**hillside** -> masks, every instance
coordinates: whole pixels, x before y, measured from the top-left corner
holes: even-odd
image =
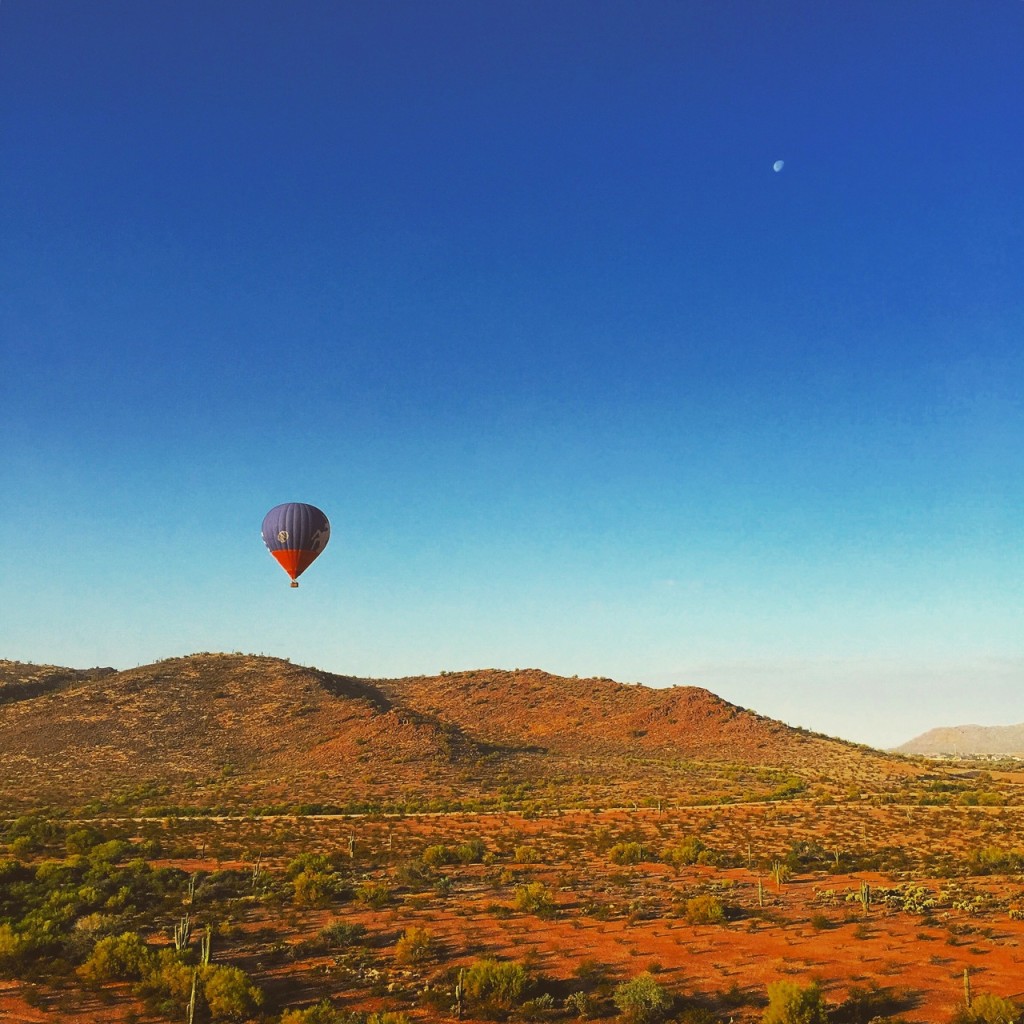
[[[942,755],[991,755],[1024,756],[1024,723],[1015,725],[1001,726],[967,725],[932,729],[897,748],[900,753],[937,756]]]
[[[131,803],[169,801],[208,805],[230,800],[294,803],[348,799],[362,790],[395,797],[427,775],[477,760],[485,751],[454,728],[393,706],[371,685],[273,659],[228,655],[196,655],[79,681],[78,685],[0,706],[0,799],[17,800],[28,791],[38,799],[58,802],[95,800],[114,793]]]
[[[795,730],[692,687],[658,690],[601,679],[565,679],[542,672],[489,670],[376,681],[339,676],[274,658],[203,653],[128,670],[62,670],[4,663],[4,689],[20,697],[0,704],[0,803],[11,807],[41,802],[92,808],[184,806],[228,809],[309,806],[415,808],[579,805],[755,799],[817,785],[891,789],[916,769],[877,752]]]
[[[73,669],[50,665],[35,665],[0,659],[0,705],[73,687],[77,684],[113,673],[114,668]]]
[[[652,688],[619,683],[607,678],[563,678],[534,669],[510,671],[495,669],[377,681],[381,690],[398,703],[455,723],[476,737],[518,744],[529,744],[565,754],[622,755],[732,761],[756,764],[799,765],[816,757],[822,745],[830,749],[834,742],[817,738],[726,702],[709,691],[695,687]]]

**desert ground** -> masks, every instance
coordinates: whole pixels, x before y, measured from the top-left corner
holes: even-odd
[[[182,962],[192,960],[209,925],[212,963],[241,968],[259,996],[238,1018],[268,1019],[329,1000],[333,1009],[347,1014],[404,1013],[413,1022],[455,1018],[457,972],[485,959],[522,964],[526,984],[508,1004],[466,998],[462,1019],[537,1019],[621,1016],[614,995],[621,984],[648,972],[673,1003],[661,1015],[679,1020],[761,1021],[769,984],[781,980],[819,984],[834,1021],[900,1020],[928,1023],[951,1020],[965,999],[965,972],[972,991],[1024,1001],[1024,841],[1016,808],[820,804],[798,801],[674,809],[638,808],[530,816],[508,813],[345,818],[326,817],[48,822],[25,817],[8,825],[7,844],[29,874],[79,859],[96,875],[134,872],[138,895],[122,883],[87,925],[102,935],[137,933],[152,951],[173,948],[174,928],[187,915],[193,932]],[[146,993],[144,977],[89,980],[58,954],[44,955],[0,984],[0,1012],[10,1021],[150,1021],[186,1019],[185,990]],[[159,897],[138,877],[141,866],[167,877]],[[403,950],[402,938],[412,934],[422,948]]]

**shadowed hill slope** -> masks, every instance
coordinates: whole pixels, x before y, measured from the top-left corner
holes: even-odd
[[[116,672],[113,668],[74,669],[48,665],[35,665],[0,659],[0,704],[26,699],[73,687],[78,684]]]
[[[38,667],[4,663],[3,687],[21,688],[22,699],[0,702],[0,804],[13,807],[45,802],[78,807],[134,808],[173,805],[241,809],[311,805],[390,808],[603,805],[655,800],[673,802],[765,798],[814,786],[890,788],[915,770],[899,759],[794,729],[725,702],[704,689],[686,687],[658,690],[600,679],[566,679],[535,670],[511,672],[492,670],[375,681],[339,676],[272,658],[203,653],[124,671],[51,669],[64,682],[31,694],[24,687],[40,677]]]

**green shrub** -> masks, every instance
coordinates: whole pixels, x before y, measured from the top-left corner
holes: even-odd
[[[588,1019],[594,1015],[596,1008],[596,1001],[591,995],[583,991],[576,991],[565,997],[565,1010],[575,1013],[578,1018],[582,1020]]]
[[[410,1019],[406,1013],[398,1011],[378,1011],[369,1013],[366,1019],[366,1024],[410,1024]]]
[[[160,950],[138,987],[138,993],[142,996],[164,1015],[176,1017],[184,1011],[188,1004],[191,993],[195,968],[184,962],[180,953],[170,948],[165,948]]]
[[[532,913],[542,917],[552,915],[555,907],[554,900],[548,888],[542,882],[533,882],[520,887],[516,890],[515,899],[515,905],[518,910],[527,913]]]
[[[201,971],[203,996],[213,1020],[241,1020],[253,1016],[263,1003],[263,995],[260,989],[252,983],[244,971],[236,967],[224,965],[210,965]]]
[[[413,926],[406,930],[398,940],[395,947],[395,961],[400,964],[414,964],[419,963],[427,959],[433,951],[433,938],[425,928]]]
[[[150,971],[155,956],[139,935],[133,931],[120,934],[104,937],[97,942],[90,956],[78,969],[79,975],[88,983],[101,983],[114,980],[140,980]]]
[[[391,890],[383,883],[366,882],[356,890],[356,897],[357,901],[373,909],[379,909],[391,902],[392,897]]]
[[[307,852],[299,855],[290,862],[285,870],[285,878],[291,881],[304,872],[312,871],[319,873],[329,873],[332,869],[329,859],[324,854],[316,854]]]
[[[102,842],[102,834],[97,829],[90,827],[83,827],[72,831],[67,834],[65,840],[65,848],[67,853],[77,855],[85,854],[93,847]]]
[[[329,903],[336,893],[336,887],[333,875],[311,869],[307,869],[300,872],[292,881],[295,903],[302,906],[320,907]]]
[[[0,976],[15,974],[24,948],[24,941],[9,923],[0,924]]]
[[[501,962],[490,959],[482,959],[472,964],[465,974],[463,981],[464,989],[467,997],[476,1004],[504,1009],[511,1009],[519,1003],[527,986],[528,978],[525,968],[521,964],[514,962]]]
[[[421,856],[422,863],[428,867],[434,868],[455,863],[457,859],[455,852],[447,846],[439,844],[435,844],[427,847]]]
[[[328,998],[313,1006],[303,1009],[293,1009],[284,1011],[280,1020],[280,1024],[343,1024],[344,1017],[343,1013],[335,1008]]]
[[[472,838],[457,847],[455,851],[457,861],[463,864],[480,863],[484,858],[486,854],[486,847],[483,841],[478,838]]]
[[[694,897],[687,900],[685,904],[684,914],[687,922],[693,925],[712,924],[724,923],[726,915],[723,904],[717,897],[708,894]]]
[[[610,862],[617,865],[630,865],[640,863],[645,859],[642,844],[635,842],[623,842],[613,845],[608,854]]]
[[[1013,1000],[984,993],[976,996],[972,999],[970,1007],[960,1007],[952,1018],[952,1024],[1018,1024],[1021,1020],[1021,1009]]]
[[[827,1014],[819,986],[815,982],[803,987],[794,982],[781,980],[768,984],[767,989],[769,1003],[762,1018],[762,1024],[827,1024]]]
[[[632,1024],[650,1024],[661,1019],[672,1005],[672,1001],[665,989],[658,983],[650,972],[645,972],[617,986],[612,998],[623,1017]]]
[[[349,923],[342,921],[336,921],[324,927],[318,934],[327,948],[342,948],[360,944],[365,940],[366,929],[363,925],[356,923]]]
[[[699,838],[691,837],[678,844],[663,851],[661,860],[678,872],[682,866],[696,864],[707,851],[705,844]]]

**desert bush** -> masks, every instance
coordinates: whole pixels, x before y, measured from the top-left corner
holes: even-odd
[[[133,849],[132,845],[125,840],[113,839],[93,846],[88,853],[88,858],[92,863],[107,862],[111,863],[123,860]],[[149,870],[143,861],[139,863],[145,870]]]
[[[457,859],[457,854],[453,849],[447,846],[439,844],[435,844],[427,847],[421,856],[422,863],[428,867],[432,868],[456,863]]]
[[[532,913],[542,917],[553,915],[555,906],[553,897],[546,885],[540,882],[533,882],[520,887],[516,890],[515,899],[515,905],[518,910],[527,913]]]
[[[400,863],[395,870],[395,880],[401,885],[417,890],[426,887],[432,881],[432,872],[422,859],[412,859]]]
[[[399,1011],[376,1011],[368,1014],[366,1018],[366,1024],[410,1024],[410,1019],[406,1013]]]
[[[630,980],[619,984],[614,991],[613,1000],[623,1017],[632,1024],[650,1024],[661,1019],[672,1005],[672,1000],[663,987],[659,985],[650,972],[644,972]]]
[[[17,972],[25,946],[22,936],[16,932],[10,924],[4,922],[0,927],[0,976],[13,975]]]
[[[607,980],[609,972],[608,966],[592,958],[586,958],[580,962],[574,970],[573,975],[589,988],[595,988],[601,985]]]
[[[319,937],[327,948],[343,948],[360,944],[365,940],[366,930],[362,924],[339,921],[335,921],[323,928],[319,933]]]
[[[828,1020],[826,1008],[822,998],[819,986],[814,982],[804,987],[795,982],[780,980],[767,985],[768,1005],[762,1017],[762,1024],[827,1024]]]
[[[513,860],[517,863],[534,863],[540,861],[540,856],[538,852],[534,847],[527,845],[520,845],[515,848],[513,854]]]
[[[203,998],[213,1020],[242,1020],[254,1015],[263,1002],[263,995],[261,991],[240,968],[224,965],[211,965],[201,970]]]
[[[187,1007],[191,993],[195,968],[184,962],[181,954],[169,947],[160,950],[138,987],[138,994],[142,996],[152,1008],[163,1015],[177,1017]]]
[[[280,1024],[346,1024],[347,1018],[345,1013],[335,1008],[329,999],[325,999],[315,1005],[304,1009],[292,1009],[284,1011],[280,1020]]]
[[[522,964],[514,962],[501,962],[490,959],[483,959],[475,962],[466,970],[463,981],[465,993],[470,1001],[482,1008],[512,1009],[520,1002],[528,984],[528,975]]]
[[[635,842],[620,842],[611,847],[608,853],[609,860],[615,865],[628,865],[640,863],[644,860],[644,852],[642,844]]]
[[[969,1007],[960,1006],[951,1019],[951,1024],[1018,1024],[1021,1020],[1021,1008],[1012,1000],[983,992],[973,998]]]
[[[82,827],[69,832],[65,838],[65,848],[68,854],[79,855],[85,854],[92,848],[103,841],[102,833],[92,827]]]
[[[712,924],[724,923],[726,917],[724,905],[717,897],[706,893],[686,900],[684,907],[684,915],[687,922],[693,925]]]
[[[290,881],[294,879],[303,872],[312,871],[328,873],[332,870],[332,866],[327,856],[323,854],[309,852],[305,852],[290,860],[285,869],[285,878]]]
[[[299,873],[292,881],[294,900],[299,906],[322,907],[329,903],[337,894],[336,878],[331,874],[311,869],[306,869]]]
[[[373,909],[380,909],[391,902],[392,896],[390,888],[383,883],[365,882],[357,888],[355,895],[358,902]]]
[[[691,837],[678,844],[668,848],[662,852],[661,858],[663,862],[672,866],[677,873],[681,867],[698,863],[701,857],[707,853],[707,847],[699,838]]]
[[[551,993],[545,992],[532,999],[522,1002],[516,1016],[526,1021],[541,1021],[546,1020],[556,1015],[555,1000]]]
[[[971,874],[1002,874],[1015,873],[1024,870],[1024,851],[1017,849],[1008,851],[997,847],[989,846],[971,852],[968,858],[968,866]]]
[[[395,961],[400,964],[414,964],[422,962],[430,956],[433,951],[433,939],[430,933],[424,928],[417,926],[413,926],[406,929],[395,945]]]
[[[151,967],[154,957],[149,948],[136,932],[127,932],[99,939],[87,960],[78,969],[78,973],[85,981],[96,984],[116,980],[141,980]]]
[[[892,1015],[902,1009],[907,1002],[907,998],[879,988],[877,984],[873,983],[868,987],[854,986],[850,988],[844,1001],[834,1012],[833,1017],[840,1024],[879,1024],[893,1019]]]
[[[584,1020],[593,1016],[597,1007],[596,1001],[593,996],[584,991],[576,991],[565,997],[565,1006],[566,1010],[574,1013],[579,1019]]]
[[[456,857],[458,862],[464,864],[479,863],[483,861],[487,852],[485,843],[480,839],[474,837],[459,845],[456,849]]]
[[[674,1017],[674,1024],[722,1024],[722,1019],[717,1015],[711,1011],[703,1007],[689,1007],[683,1010]]]

